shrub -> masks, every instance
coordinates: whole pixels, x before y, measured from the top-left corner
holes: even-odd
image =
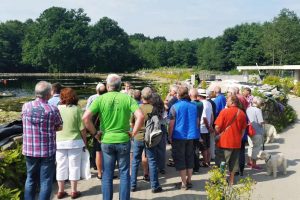
[[[253,179],[249,177],[243,178],[245,179],[240,179],[237,185],[232,186],[228,185],[227,181],[226,180],[226,172],[222,172],[216,166],[211,170],[209,171],[210,179],[206,182],[205,187],[206,191],[208,195],[208,199],[211,200],[235,200],[246,199],[250,199],[251,195],[252,189],[255,183]]]
[[[297,118],[297,115],[295,111],[291,106],[287,104],[287,99],[283,97],[282,97],[278,99],[280,100],[276,100],[273,98],[266,98],[265,101],[265,105],[262,110],[263,112],[264,119],[266,122],[271,124],[275,126],[277,131],[280,132],[290,124],[294,122]]]
[[[204,80],[202,80],[200,84],[200,88],[203,89],[207,89],[208,87],[208,85],[206,81]]]
[[[165,99],[169,91],[169,85],[171,84],[165,83],[156,83],[154,86],[154,87],[159,95],[160,95],[163,100]]]
[[[293,89],[294,85],[294,82],[292,78],[287,77],[283,78],[276,76],[268,76],[263,80],[263,84],[266,84],[276,86],[279,88],[284,89],[282,90],[286,93],[288,93]]]
[[[21,191],[17,189],[11,189],[7,188],[3,185],[1,185],[0,188],[0,199],[7,200],[5,199],[10,200],[19,200],[20,198]]]
[[[4,185],[9,188],[13,188],[15,189],[10,191],[14,192],[11,194],[19,196],[23,193],[25,181],[26,179],[26,165],[25,158],[22,154],[22,149],[21,145],[17,145],[16,149],[4,151],[2,154],[2,159],[0,163],[0,185]],[[4,192],[8,190],[3,189],[3,193]]]
[[[300,95],[300,82],[297,82],[293,89],[294,94],[299,97]]]
[[[264,84],[272,85],[276,86],[280,86],[281,85],[280,78],[281,77],[275,76],[268,76],[264,78],[263,83]]]

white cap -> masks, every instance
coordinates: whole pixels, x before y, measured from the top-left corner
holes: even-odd
[[[198,89],[198,95],[201,96],[207,97],[206,90],[204,89],[200,89],[202,88]]]

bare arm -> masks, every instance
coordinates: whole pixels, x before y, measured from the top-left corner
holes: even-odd
[[[135,121],[132,132],[132,137],[134,137],[138,132],[143,125],[144,121],[144,116],[141,110],[142,109],[137,109],[134,113]]]
[[[84,113],[82,118],[84,125],[89,132],[90,134],[94,134],[96,133],[96,129],[92,121],[92,118],[93,114],[90,110],[86,110],[85,113]]]
[[[171,144],[172,142],[172,138],[173,132],[175,121],[175,119],[171,120],[170,119],[169,126],[169,138]]]
[[[203,121],[205,125],[205,127],[208,129],[206,130],[210,130],[210,126],[206,117],[203,117]]]

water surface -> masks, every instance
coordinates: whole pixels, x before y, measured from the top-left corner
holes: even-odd
[[[30,76],[24,76],[22,77],[4,77],[0,78],[0,93],[10,93],[14,95],[14,97],[4,97],[0,98],[0,109],[6,111],[21,111],[21,108],[24,102],[34,98],[34,88],[37,82],[42,80],[47,81],[51,83],[59,82],[65,87],[71,87],[75,89],[80,99],[87,99],[90,95],[95,94],[95,88],[98,82],[102,82],[105,80],[91,77],[83,77],[51,76],[36,77]],[[135,89],[140,89],[145,86],[152,85],[152,82],[143,80],[137,77],[129,76],[123,76],[122,81],[127,81],[131,82]]]

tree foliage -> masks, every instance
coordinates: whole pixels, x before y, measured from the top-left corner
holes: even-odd
[[[223,34],[215,38],[206,37],[193,40],[169,41],[163,36],[158,36],[151,38],[141,33],[129,35],[112,19],[104,17],[94,24],[90,24],[90,19],[82,9],[75,10],[56,7],[47,8],[36,20],[30,19],[23,23],[18,21],[8,21],[0,24],[0,72],[20,72],[24,71],[49,72],[112,72],[130,71],[142,68],[155,68],[163,66],[170,67],[176,66],[185,67],[196,66],[203,69],[211,69],[225,71],[233,69],[239,65],[267,65],[300,64],[300,19],[294,12],[284,8],[272,21],[263,23],[240,24],[226,29]]]

